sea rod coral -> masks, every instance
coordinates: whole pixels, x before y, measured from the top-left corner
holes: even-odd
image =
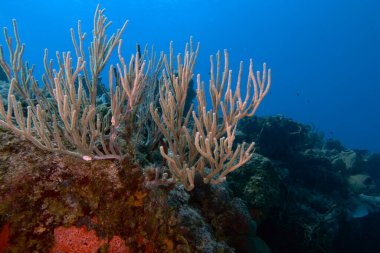
[[[136,158],[137,152],[152,152],[158,148],[171,173],[172,178],[182,183],[188,191],[194,188],[194,176],[200,173],[204,182],[216,184],[225,180],[226,175],[246,163],[252,156],[254,149],[254,143],[234,146],[237,123],[241,118],[253,116],[263,99],[267,95],[271,82],[271,74],[264,63],[262,72],[254,72],[252,59],[250,62],[245,97],[241,95],[241,83],[243,66],[241,62],[236,85],[232,83],[232,72],[229,68],[228,52],[224,50],[224,67],[221,53],[216,54],[216,64],[212,55],[210,58],[211,66],[210,71],[209,94],[205,94],[205,84],[197,74],[196,104],[185,110],[188,90],[194,76],[194,67],[199,51],[199,44],[194,46],[191,38],[184,51],[175,58],[172,42],[168,56],[161,52],[158,56],[153,52],[148,53],[147,47],[142,51],[139,46],[128,62],[121,53],[122,43],[121,37],[128,22],[110,36],[106,36],[111,23],[98,6],[95,12],[92,33],[92,40],[86,52],[86,35],[79,20],[77,32],[71,29],[71,37],[75,52],[56,53],[56,63],[49,58],[47,49],[44,55],[44,73],[42,77],[43,87],[39,86],[33,74],[34,67],[23,60],[25,45],[21,43],[17,29],[17,22],[13,20],[14,39],[8,35],[8,29],[4,28],[5,41],[9,50],[9,60],[7,61],[2,47],[0,47],[0,65],[9,81],[8,98],[0,98],[0,126],[8,129],[28,140],[41,149],[77,156],[87,160]],[[101,76],[114,50],[117,52],[119,62],[108,69],[108,80],[109,92],[101,82]],[[207,96],[211,97],[211,106],[206,104]],[[106,98],[99,100],[99,94]]]

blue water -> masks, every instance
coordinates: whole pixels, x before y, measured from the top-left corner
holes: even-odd
[[[282,114],[295,120],[312,125],[318,130],[323,131],[327,137],[337,138],[349,147],[367,149],[380,152],[380,14],[380,0],[320,0],[316,1],[294,0],[236,0],[232,1],[214,0],[105,0],[101,1],[79,0],[18,0],[2,0],[0,4],[0,27],[11,27],[11,19],[17,18],[21,40],[27,44],[25,59],[36,65],[36,76],[42,75],[43,48],[48,48],[52,58],[56,50],[63,51],[72,50],[69,28],[76,27],[78,18],[83,21],[83,31],[91,32],[93,14],[98,2],[107,9],[106,14],[114,23],[111,30],[121,26],[126,18],[130,21],[123,38],[124,51],[126,56],[134,52],[135,43],[154,44],[157,50],[168,50],[169,41],[173,40],[177,52],[181,51],[191,35],[202,44],[195,72],[201,74],[203,80],[208,81],[209,63],[209,55],[227,48],[230,54],[230,67],[237,73],[239,60],[246,61],[246,68],[250,57],[254,58],[257,69],[264,60],[272,69],[272,85],[271,92],[258,111],[258,115],[273,115]],[[1,35],[0,43],[4,45],[4,40]]]

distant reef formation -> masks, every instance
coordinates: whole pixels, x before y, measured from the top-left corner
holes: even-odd
[[[242,198],[246,203],[251,215],[258,224],[258,235],[265,240],[273,252],[377,252],[380,247],[378,236],[380,232],[380,154],[362,150],[353,150],[346,148],[337,140],[324,138],[323,133],[313,131],[312,127],[298,123],[283,116],[273,116],[264,118],[257,117],[243,121],[240,125],[241,137],[248,141],[255,141],[257,147],[254,158],[244,167],[231,175],[229,186],[234,194]]]
[[[6,98],[8,95],[9,83],[7,79],[6,75],[3,70],[1,66],[0,67],[0,98]]]
[[[4,71],[2,67],[0,65],[0,81],[8,81],[8,80]]]
[[[4,129],[0,129],[0,252],[92,252],[217,252],[288,253],[307,252],[374,252],[379,249],[380,219],[380,155],[363,150],[346,149],[338,140],[326,139],[310,127],[281,116],[255,117],[240,122],[237,138],[249,142],[256,141],[256,152],[249,162],[231,174],[225,183],[218,185],[206,185],[197,176],[194,191],[185,191],[182,186],[174,184],[154,184],[157,171],[154,165],[142,165],[135,161],[85,161],[75,157],[42,151]]]

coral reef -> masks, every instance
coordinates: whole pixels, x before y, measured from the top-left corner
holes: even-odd
[[[232,198],[224,186],[211,186],[202,184],[197,192],[190,194],[180,187],[173,184],[165,185],[148,185],[140,167],[130,162],[95,161],[87,162],[74,157],[42,151],[27,142],[19,139],[9,132],[0,129],[0,225],[2,229],[0,246],[6,248],[5,252],[31,252],[35,251],[66,252],[83,252],[84,247],[90,252],[152,252],[236,252],[234,247],[248,248],[249,236],[255,236],[256,227],[245,206],[239,198]],[[239,221],[234,229],[228,228],[232,220]],[[209,195],[213,198],[202,198]]]
[[[100,242],[120,240],[112,238],[118,235],[132,252],[164,252],[170,247],[172,251],[181,252],[189,252],[190,248],[177,227],[173,211],[165,203],[166,195],[164,190],[149,191],[143,186],[144,179],[139,167],[130,163],[120,164],[105,161],[87,162],[76,158],[43,152],[26,142],[20,140],[7,132],[0,130],[0,180],[1,184],[0,193],[0,227],[6,226],[10,227],[7,252],[45,251],[54,247],[55,243],[60,243],[64,230],[68,237],[71,232],[82,233],[87,240],[91,240],[94,246],[100,246]],[[111,244],[102,247],[116,247]],[[57,246],[58,251],[65,246]]]
[[[8,131],[0,130],[0,249],[4,252],[31,252],[36,251],[65,252],[66,247],[83,251],[84,246],[91,252],[246,252],[265,253],[274,252],[346,252],[350,253],[363,252],[363,241],[368,249],[379,248],[379,242],[376,238],[378,229],[374,227],[380,218],[380,195],[379,156],[362,150],[348,150],[336,140],[324,140],[322,135],[313,132],[311,128],[282,117],[253,118],[257,127],[256,134],[244,128],[253,126],[247,122],[240,127],[240,136],[249,139],[254,136],[258,147],[267,157],[257,154],[239,170],[235,171],[226,182],[218,185],[205,184],[199,175],[195,177],[193,191],[187,192],[183,186],[165,180],[165,171],[161,171],[154,165],[143,168],[137,163],[126,160],[122,162],[106,161],[87,162],[75,157],[42,151],[26,141],[21,140]],[[284,142],[290,146],[286,150],[272,143]],[[271,137],[262,134],[270,131],[283,133]],[[299,129],[297,133],[283,129]]]

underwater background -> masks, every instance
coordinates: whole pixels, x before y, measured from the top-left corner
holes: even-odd
[[[228,49],[230,56],[230,68],[237,73],[240,60],[245,62],[246,70],[250,58],[254,59],[257,69],[261,69],[261,63],[265,61],[272,70],[272,87],[269,95],[258,111],[258,115],[283,115],[303,123],[312,125],[316,131],[322,131],[327,138],[337,139],[350,148],[366,149],[372,151],[380,152],[380,108],[379,104],[380,88],[380,14],[380,2],[375,0],[321,0],[317,1],[291,0],[233,0],[103,0],[94,1],[86,0],[45,1],[39,0],[2,0],[0,4],[0,27],[11,27],[12,18],[17,19],[21,40],[27,44],[24,59],[36,65],[35,75],[38,79],[43,72],[42,65],[44,48],[48,48],[51,56],[57,51],[73,50],[69,30],[77,27],[77,20],[82,20],[83,31],[91,32],[93,13],[98,3],[107,10],[107,15],[113,22],[111,30],[119,28],[127,18],[129,23],[123,37],[123,49],[126,56],[135,53],[135,43],[154,45],[156,50],[168,52],[170,40],[174,42],[175,51],[180,52],[191,35],[195,42],[201,41],[201,48],[195,70],[207,84],[209,78],[209,55],[214,54],[219,50]],[[0,36],[0,44],[5,44],[3,36]]]
[[[0,253],[19,252],[84,253],[91,252],[134,253],[380,253],[380,105],[380,2],[375,0],[286,0],[208,0],[51,0],[0,0],[0,29],[7,27],[10,36],[14,38],[12,19],[16,19],[20,40],[26,44],[23,60],[35,65],[34,74],[42,88],[41,76],[45,72],[43,59],[45,47],[60,73],[45,71],[50,77],[44,90],[28,90],[33,82],[21,81],[25,87],[14,89],[20,73],[7,72],[9,53],[4,36],[0,34],[0,42],[6,61],[0,56],[0,197]],[[77,20],[81,20],[82,32],[86,32],[85,46],[92,41],[94,14],[100,24],[104,21],[99,15],[105,14],[112,24],[107,31],[109,36],[129,20],[122,37],[122,55],[126,58],[133,54],[142,55],[137,45],[154,45],[156,53],[162,51],[171,56],[169,46],[173,40],[174,54],[182,53],[190,37],[201,44],[192,79],[192,70],[181,72],[164,61],[156,61],[157,69],[141,75],[145,66],[136,59],[130,61],[130,71],[124,78],[121,69],[108,72],[111,64],[123,64],[123,60],[117,58],[117,46],[98,80],[98,75],[91,76],[92,93],[82,87],[89,64],[74,78],[69,77],[75,65],[65,58],[65,68],[56,65],[55,52],[74,51],[70,35],[70,27],[77,31]],[[183,120],[192,99],[195,105],[205,102],[198,91],[197,96],[191,86],[196,86],[195,76],[199,73],[207,88],[212,75],[210,68],[210,55],[228,49],[233,84],[237,81],[240,61],[244,61],[241,87],[245,87],[250,58],[254,59],[254,70],[263,71],[263,61],[272,71],[270,89],[254,117],[241,118],[231,134],[231,128],[239,118],[241,111],[224,124],[207,124],[200,110]],[[133,83],[141,91],[131,95],[123,82]],[[193,57],[184,58],[184,66],[191,69]],[[107,89],[108,78],[112,79],[116,92]],[[256,144],[244,148],[238,145],[243,142]],[[173,101],[169,95],[179,87]],[[198,137],[204,130],[210,135]],[[85,48],[86,62],[90,56]],[[19,115],[29,115],[27,120]],[[104,56],[95,58],[101,62]]]

